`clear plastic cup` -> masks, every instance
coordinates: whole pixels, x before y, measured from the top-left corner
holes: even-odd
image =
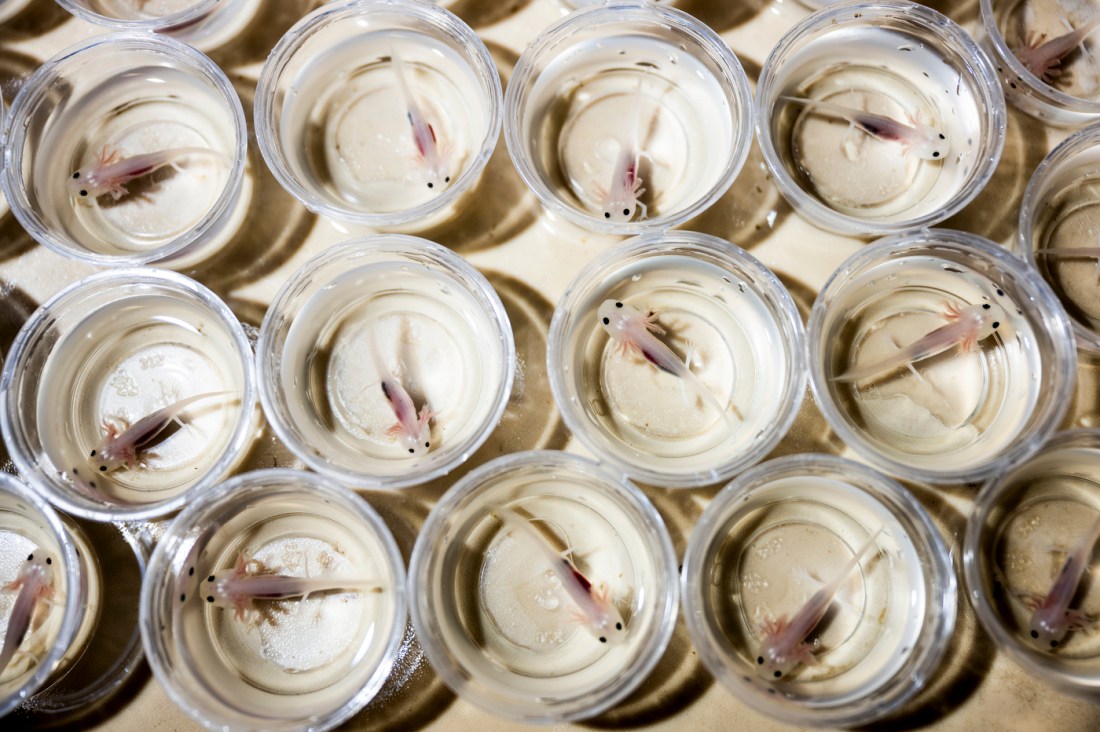
[[[154,674],[174,703],[204,726],[230,729],[327,730],[348,719],[374,696],[388,676],[407,623],[404,565],[391,534],[376,512],[359,496],[318,476],[290,470],[266,470],[240,475],[199,496],[173,521],[153,553],[142,590],[140,611],[142,640]],[[260,598],[264,592],[294,595],[277,600]],[[255,585],[269,575],[266,589]]]
[[[1100,208],[1096,197],[1100,190],[1095,171],[1100,161],[1100,123],[1079,131],[1064,141],[1047,156],[1032,175],[1021,202],[1016,251],[1039,272],[1056,294],[1072,320],[1078,347],[1100,353],[1100,302],[1097,285],[1100,274],[1100,238],[1096,233],[1100,225]]]
[[[32,579],[31,571],[44,571],[48,587],[52,587],[52,597],[33,602],[36,609],[47,599],[50,604],[43,620],[41,610],[36,611],[41,623],[29,628],[12,657],[0,671],[0,717],[29,698],[51,678],[71,662],[75,641],[84,622],[87,586],[74,545],[59,517],[43,498],[6,473],[0,473],[0,576],[5,584],[21,578]],[[16,604],[24,591],[21,587],[6,594],[1,606],[6,634],[10,628]],[[28,570],[32,564],[39,569]]]
[[[1036,272],[998,245],[968,233],[932,229],[882,239],[846,260],[822,288],[811,312],[808,328],[810,382],[815,399],[830,426],[844,442],[879,469],[909,479],[934,483],[978,482],[1028,457],[1055,431],[1070,403],[1076,376],[1076,354],[1070,322],[1055,294]]]
[[[1059,691],[1095,700],[1100,692],[1100,639],[1086,627],[1070,627],[1072,618],[1059,614],[1056,598],[1047,612],[1040,608],[1058,584],[1069,593],[1062,611],[1081,612],[1093,618],[1100,607],[1100,587],[1082,576],[1091,564],[1100,509],[1100,430],[1072,430],[1058,434],[1027,462],[990,480],[979,494],[966,528],[963,563],[967,593],[982,625],[1000,648],[1024,668],[1028,675],[1054,685]],[[1073,552],[1084,547],[1083,564],[1070,569],[1067,564]],[[1071,573],[1069,585],[1059,579]]]
[[[418,537],[409,568],[410,611],[419,642],[440,679],[464,699],[498,716],[530,723],[560,722],[594,716],[626,697],[653,669],[671,638],[677,611],[676,557],[664,523],[648,499],[623,477],[589,460],[560,452],[522,452],[499,458],[471,472],[449,490],[431,512]],[[596,610],[579,606],[564,581],[583,594],[586,580]],[[505,509],[515,523],[501,524]],[[606,626],[593,622],[594,617],[607,618]],[[559,561],[569,566],[555,572]]]
[[[385,235],[349,241],[330,248],[304,265],[279,291],[264,317],[257,346],[262,406],[276,434],[310,469],[355,487],[394,488],[410,486],[443,475],[469,458],[495,428],[510,396],[516,357],[510,323],[500,300],[487,279],[458,255],[430,241],[401,235]]]
[[[610,250],[583,268],[563,295],[555,311],[548,340],[547,367],[554,398],[570,431],[593,453],[633,477],[650,484],[677,487],[702,486],[725,480],[767,455],[790,428],[804,397],[806,374],[803,327],[796,306],[779,279],[751,255],[724,240],[698,233],[670,231],[644,235]],[[662,348],[671,361],[660,367],[637,349],[622,346],[636,340],[653,357]],[[654,313],[655,332],[646,333],[645,317]],[[615,318],[614,324],[601,324],[603,317]],[[620,321],[628,327],[622,332],[614,330]]]
[[[150,31],[170,36],[198,47],[213,45],[241,26],[259,5],[258,0],[57,0],[58,4],[74,16],[96,25],[119,31],[143,32]]]
[[[174,39],[142,33],[99,36],[67,49],[43,64],[23,85],[12,103],[9,131],[4,146],[3,189],[13,213],[32,238],[61,255],[100,266],[136,265],[160,260],[217,237],[233,219],[240,199],[247,137],[243,112],[237,93],[223,72],[208,57]]]
[[[240,461],[254,436],[257,414],[252,351],[242,326],[226,305],[199,283],[175,273],[145,268],[97,273],[67,287],[37,310],[18,333],[0,377],[0,428],[12,460],[33,486],[59,508],[94,521],[140,520],[172,513],[214,484]],[[125,431],[158,411],[201,394],[209,396],[185,405],[159,433],[143,440]],[[102,458],[103,447],[138,445],[132,464]],[[168,413],[152,421],[161,425]]]
[[[904,487],[864,466],[833,456],[806,454],[778,459],[756,466],[725,487],[709,505],[691,534],[682,571],[684,614],[692,640],[707,668],[744,704],[784,722],[809,727],[852,727],[865,725],[900,708],[933,678],[955,628],[956,583],[948,550],[922,505]],[[791,633],[769,642],[766,623],[795,622],[820,588],[845,575],[823,618],[804,637],[818,663],[773,664],[771,650],[780,651]]]
[[[378,227],[423,226],[449,214],[478,179],[496,145],[503,113],[499,75],[486,47],[471,28],[448,10],[420,0],[344,0],[325,4],[295,24],[275,47],[262,69],[256,93],[255,112],[258,144],[278,182],[311,210],[341,220]]]
[[[846,235],[886,234],[933,225],[959,211],[983,189],[997,167],[1005,139],[1006,111],[996,74],[976,43],[957,24],[934,10],[906,1],[838,5],[813,13],[785,34],[765,61],[757,88],[756,111],[758,142],[780,190],[795,210],[817,226]]]
[[[684,12],[647,2],[618,2],[574,12],[542,32],[521,56],[510,79],[505,99],[505,137],[512,160],[527,184],[548,210],[584,227],[606,233],[638,233],[678,224],[705,210],[729,188],[744,163],[752,141],[752,98],[745,73],[735,55],[714,31]]]
[[[981,22],[979,40],[994,65],[1007,100],[1021,110],[1051,125],[1067,127],[1078,127],[1100,120],[1100,80],[1091,51],[1083,50],[1082,42],[1068,44],[1060,48],[1042,46],[1051,42],[1061,46],[1060,39],[1068,39],[1073,32],[1095,19],[1096,8],[1089,3],[1036,2],[1032,0],[980,0]]]

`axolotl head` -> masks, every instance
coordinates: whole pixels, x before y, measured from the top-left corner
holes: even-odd
[[[603,300],[597,311],[597,316],[601,325],[611,337],[617,340],[621,340],[632,323],[637,323],[643,318],[642,313],[635,308],[620,301],[611,299]]]
[[[608,589],[604,586],[597,592],[593,594],[593,598],[597,605],[598,611],[596,617],[588,620],[589,629],[598,642],[605,644],[616,645],[624,641],[627,636],[627,626],[619,610],[611,599]]]
[[[199,586],[199,595],[204,602],[217,607],[235,609],[238,619],[243,619],[245,612],[250,606],[250,598],[238,589],[236,581],[249,575],[249,560],[244,553],[240,553],[233,567],[217,571],[207,577]],[[181,594],[181,601],[186,598]]]
[[[92,200],[110,192],[111,188],[99,180],[94,168],[83,168],[74,171],[66,182],[67,191],[73,198],[78,199]]]
[[[627,194],[615,196],[608,194],[601,203],[601,210],[605,220],[616,223],[625,223],[633,220],[639,206],[637,199],[633,194]]]
[[[950,143],[946,135],[940,130],[929,125],[916,122],[913,126],[916,132],[914,138],[908,145],[908,150],[921,159],[930,160],[943,160],[950,152]]]
[[[1029,624],[1028,637],[1033,647],[1040,651],[1047,652],[1057,648],[1061,643],[1069,631],[1069,620],[1063,610],[1054,606],[1045,607],[1040,606],[1033,613]]]
[[[89,460],[96,472],[104,473],[109,472],[124,466],[130,467],[137,462],[136,449],[133,445],[123,444],[118,438],[120,433],[113,424],[106,422],[104,426],[105,434],[98,444],[91,449],[88,455]]]
[[[967,319],[975,330],[974,342],[980,341],[998,331],[1007,324],[1007,312],[997,303],[984,302],[970,305],[960,311],[960,318]]]
[[[54,566],[54,560],[51,554],[39,547],[29,554],[16,578],[2,587],[6,590],[15,590],[33,582],[34,591],[36,599],[50,598],[53,594]]]
[[[792,638],[786,620],[782,618],[776,621],[765,621],[761,640],[753,660],[757,674],[768,681],[776,682],[786,678],[801,664],[813,665],[812,647],[798,639]]]

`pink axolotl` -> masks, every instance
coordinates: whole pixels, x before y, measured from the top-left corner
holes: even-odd
[[[496,516],[509,531],[522,536],[527,543],[535,547],[543,557],[566,593],[579,610],[574,616],[600,643],[617,643],[625,639],[627,631],[622,615],[610,597],[609,589],[604,584],[598,589],[576,566],[567,553],[558,553],[546,538],[526,520],[510,508],[501,506],[492,510],[492,515]]]
[[[399,441],[409,454],[416,454],[422,450],[431,450],[431,419],[436,416],[426,403],[421,408],[418,414],[413,400],[409,393],[393,373],[379,353],[373,330],[369,334],[369,344],[382,393],[392,409],[396,420],[395,424],[386,431],[386,435]]]
[[[945,134],[931,126],[917,122],[906,124],[886,116],[848,107],[830,102],[791,96],[780,96],[782,100],[793,103],[803,105],[818,113],[845,121],[872,137],[881,141],[899,143],[907,153],[912,153],[923,159],[932,160],[942,160],[950,150],[949,142]]]
[[[1048,85],[1061,75],[1061,70],[1054,68],[1075,48],[1100,27],[1100,14],[1078,28],[1040,44],[1046,36],[1042,35],[1037,38],[1029,37],[1023,46],[1013,49],[1015,55],[1028,71]]]
[[[0,676],[11,662],[27,634],[39,602],[52,598],[54,592],[53,583],[53,559],[39,547],[29,555],[16,578],[2,587],[8,591],[19,590],[8,621],[0,656]]]
[[[179,160],[192,155],[202,155],[222,157],[220,153],[206,148],[190,147],[175,148],[121,158],[119,151],[104,145],[93,167],[79,169],[73,172],[67,182],[68,189],[73,197],[92,199],[108,194],[116,201],[128,193],[126,185],[136,179],[150,174],[166,166],[176,166]]]
[[[438,141],[434,127],[429,123],[415,99],[408,85],[404,64],[398,55],[391,51],[390,55],[400,90],[405,102],[406,114],[411,130],[413,142],[417,152],[417,161],[422,164],[427,175],[426,185],[430,189],[441,189],[452,180],[448,170],[446,150]]]
[[[157,410],[120,432],[116,426],[109,421],[105,421],[103,427],[105,434],[99,444],[90,451],[90,459],[100,472],[107,472],[122,466],[132,469],[138,462],[137,454],[173,422],[177,420],[182,412],[196,402],[232,394],[234,392],[208,392],[189,397]]]
[[[800,610],[789,621],[785,615],[773,621],[768,619],[763,625],[763,633],[755,662],[758,673],[770,680],[779,680],[791,672],[798,664],[811,665],[817,664],[813,654],[814,645],[804,642],[826,614],[837,592],[863,558],[875,545],[876,540],[883,531],[880,527],[854,555],[834,579],[817,590]]]
[[[735,404],[724,407],[687,364],[683,361],[663,342],[653,334],[665,334],[664,329],[656,323],[656,313],[644,314],[632,306],[616,300],[607,299],[598,308],[597,314],[604,329],[617,344],[621,352],[636,351],[648,362],[659,370],[684,380],[696,394],[733,427],[730,415],[731,409],[738,420],[743,420],[743,416]]]
[[[945,352],[959,345],[964,352],[970,352],[977,343],[1000,329],[1006,321],[1006,313],[999,305],[988,303],[968,305],[961,310],[953,305],[947,305],[945,315],[949,323],[937,328],[883,360],[861,368],[851,369],[831,380],[843,383],[854,383],[878,375],[888,373],[900,368]]]
[[[217,607],[234,609],[237,620],[244,620],[246,611],[256,611],[255,601],[275,601],[299,598],[303,601],[313,594],[336,592],[379,593],[384,590],[376,583],[364,580],[327,577],[310,578],[263,572],[258,562],[251,561],[241,552],[234,567],[216,572],[208,577],[199,592],[206,602]],[[185,596],[181,594],[181,600],[185,600]]]
[[[1022,597],[1026,605],[1034,611],[1030,621],[1029,636],[1036,648],[1046,651],[1056,648],[1070,630],[1079,630],[1087,626],[1089,619],[1082,611],[1069,609],[1069,605],[1076,593],[1083,574],[1087,568],[1095,544],[1100,537],[1100,518],[1097,518],[1085,536],[1067,556],[1053,585],[1045,597],[1029,594]]]

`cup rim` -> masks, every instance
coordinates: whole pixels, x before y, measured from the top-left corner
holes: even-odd
[[[207,56],[189,45],[168,36],[134,31],[98,35],[70,46],[53,56],[36,69],[20,88],[8,111],[6,133],[3,137],[3,161],[0,187],[13,214],[25,230],[39,243],[63,257],[103,267],[135,266],[166,259],[202,241],[237,202],[242,187],[247,149],[247,129],[240,99],[225,73]],[[24,119],[38,107],[58,72],[82,54],[103,52],[109,53],[118,50],[132,51],[182,61],[190,74],[204,79],[223,97],[233,122],[235,137],[234,156],[223,188],[217,199],[196,224],[176,238],[156,248],[129,254],[102,254],[73,244],[71,239],[61,236],[31,207],[22,178],[23,146],[26,134],[25,127],[15,122]]]
[[[423,238],[399,234],[380,234],[346,240],[328,248],[305,263],[284,282],[271,302],[261,324],[256,349],[260,401],[268,422],[277,437],[312,470],[342,484],[369,489],[395,489],[411,487],[445,475],[469,459],[494,431],[507,406],[512,387],[516,361],[515,345],[509,317],[499,296],[487,278],[460,256],[449,249]],[[356,253],[380,255],[426,255],[432,258],[436,269],[453,277],[455,273],[479,289],[468,290],[481,305],[488,306],[485,313],[497,330],[501,352],[502,379],[494,396],[495,404],[484,423],[449,460],[432,468],[391,476],[378,476],[334,464],[295,435],[292,422],[279,406],[279,394],[283,391],[272,371],[274,358],[281,360],[282,342],[275,340],[273,330],[288,316],[283,310],[296,289],[312,281],[318,269],[333,262],[338,262]]]
[[[957,213],[978,196],[992,177],[1002,156],[1007,128],[1007,109],[1004,94],[993,66],[978,45],[960,25],[934,9],[904,0],[880,0],[876,2],[848,2],[826,6],[804,18],[787,31],[769,53],[762,67],[756,90],[755,109],[757,141],[766,163],[783,197],[802,215],[813,224],[826,230],[853,237],[882,236],[935,225]],[[976,170],[960,191],[945,205],[925,214],[898,221],[882,221],[860,218],[834,210],[807,193],[792,177],[776,149],[771,130],[771,113],[774,105],[765,104],[779,57],[806,40],[844,26],[846,19],[863,25],[871,17],[903,16],[937,34],[948,37],[968,52],[961,65],[975,75],[975,91],[985,96],[984,131],[989,141],[989,154],[980,158]],[[860,19],[848,18],[854,11]]]
[[[861,726],[884,717],[897,710],[925,687],[947,651],[957,617],[957,581],[947,546],[935,524],[919,500],[894,479],[872,468],[842,457],[818,453],[804,453],[778,458],[756,465],[730,482],[717,493],[698,520],[689,538],[680,577],[686,625],[693,643],[706,667],[738,700],[771,717],[791,724],[836,727]],[[855,475],[876,488],[882,495],[871,493],[861,486],[851,484],[881,505],[885,505],[896,519],[904,518],[918,533],[907,532],[910,540],[926,549],[929,555],[922,560],[923,578],[942,594],[929,593],[926,613],[932,624],[933,636],[917,661],[918,666],[909,677],[908,685],[890,694],[876,692],[863,699],[864,709],[796,707],[782,697],[772,704],[769,697],[747,693],[738,683],[740,675],[727,673],[724,656],[703,621],[703,568],[704,553],[720,526],[721,515],[752,491],[782,478],[800,474],[812,468],[824,468],[840,474]]]
[[[56,512],[45,499],[15,476],[0,471],[0,491],[10,493],[31,506],[44,521],[44,527],[55,539],[62,555],[65,575],[65,604],[58,636],[23,684],[6,698],[0,698],[0,716],[5,715],[29,698],[45,684],[71,645],[80,626],[85,610],[79,561],[72,540]]]
[[[699,487],[725,481],[769,454],[791,428],[802,405],[808,379],[804,329],[802,318],[790,293],[774,273],[751,254],[729,241],[711,235],[683,230],[666,230],[637,236],[604,252],[586,265],[576,274],[558,301],[549,329],[546,363],[552,394],[564,422],[574,436],[592,453],[625,474],[644,483],[675,489]],[[685,253],[717,256],[740,267],[755,279],[757,294],[772,308],[778,327],[783,331],[790,358],[787,364],[788,381],[775,417],[768,429],[771,433],[767,438],[742,453],[730,455],[722,464],[703,470],[685,473],[642,467],[606,449],[592,434],[593,426],[571,400],[568,382],[562,370],[561,358],[568,327],[574,324],[574,300],[597,288],[600,275],[634,256],[643,255],[647,261]]]
[[[997,648],[1004,651],[1031,676],[1042,680],[1062,692],[1095,701],[1100,690],[1100,677],[1090,686],[1062,671],[1051,658],[1029,647],[1013,634],[1009,633],[987,599],[979,569],[984,554],[981,550],[980,543],[987,519],[1002,497],[1013,490],[1013,482],[1019,471],[1028,466],[1030,459],[988,479],[979,492],[966,523],[962,549],[962,578],[967,596],[981,625],[992,637]],[[1079,446],[1078,441],[1092,441],[1091,449],[1098,451],[1098,464],[1100,464],[1100,429],[1076,428],[1057,433],[1036,453],[1031,456],[1032,460],[1046,453],[1054,453]]]
[[[504,134],[506,146],[514,166],[526,185],[550,212],[586,229],[601,233],[634,235],[667,228],[684,222],[710,208],[733,184],[747,160],[753,141],[753,97],[746,74],[737,56],[713,29],[681,10],[645,0],[617,0],[613,2],[578,9],[545,28],[520,56],[510,78],[504,97]],[[536,79],[534,65],[538,57],[580,28],[600,23],[605,20],[642,23],[676,29],[692,37],[713,63],[721,69],[726,78],[717,80],[728,90],[734,102],[740,100],[741,104],[729,112],[734,126],[728,163],[709,192],[690,205],[665,216],[629,222],[609,222],[566,204],[545,184],[526,154],[521,119],[524,113],[520,97],[526,90],[520,89]]]
[[[310,720],[295,720],[278,724],[271,719],[257,720],[268,729],[301,729],[305,721],[312,730],[327,730],[337,726],[359,712],[377,693],[388,677],[404,635],[408,617],[404,563],[391,531],[376,511],[362,496],[320,475],[284,468],[274,468],[247,472],[232,477],[199,496],[173,519],[156,545],[148,563],[146,581],[142,584],[139,609],[139,625],[144,652],[154,675],[173,703],[205,728],[232,727],[232,722],[212,720],[207,712],[193,702],[186,689],[176,684],[170,670],[161,655],[165,653],[157,621],[158,583],[147,578],[163,577],[169,582],[172,557],[168,554],[178,550],[187,531],[194,527],[194,519],[226,499],[239,497],[241,493],[256,493],[261,500],[273,490],[285,493],[307,494],[320,500],[338,502],[370,527],[384,552],[383,559],[393,573],[394,623],[380,662],[365,686],[328,715]]]
[[[1034,251],[1034,227],[1041,203],[1041,196],[1048,177],[1055,174],[1065,165],[1072,162],[1073,157],[1094,148],[1100,149],[1100,120],[1075,132],[1060,143],[1043,159],[1030,178],[1021,200],[1016,239],[1012,240],[1015,252],[1032,268],[1038,271],[1038,266]],[[1091,352],[1100,352],[1100,333],[1087,328],[1075,318],[1070,317],[1071,325],[1078,347]]]
[[[174,26],[194,23],[213,10],[218,4],[230,0],[198,0],[192,7],[163,16],[145,19],[131,19],[117,18],[96,12],[74,0],[55,0],[71,15],[98,26],[119,30],[154,31],[168,31]]]
[[[338,0],[320,6],[302,18],[284,34],[267,57],[259,75],[254,102],[254,116],[257,144],[270,170],[282,187],[311,211],[341,221],[375,227],[394,227],[419,222],[441,213],[471,189],[482,173],[496,147],[503,119],[503,94],[498,70],[484,42],[467,24],[446,8],[421,0]],[[400,15],[429,23],[457,39],[470,55],[464,59],[483,85],[488,86],[486,131],[478,153],[450,186],[436,197],[414,207],[391,212],[371,213],[340,206],[316,194],[300,181],[287,165],[276,121],[276,87],[287,65],[306,40],[329,24],[372,13]]]
[[[676,555],[663,519],[648,498],[630,480],[599,462],[570,453],[552,450],[531,450],[505,455],[476,468],[453,485],[430,512],[417,537],[407,575],[412,623],[422,649],[441,680],[461,698],[495,715],[525,723],[549,723],[573,721],[598,715],[626,698],[652,671],[662,656],[672,636],[679,607]],[[650,531],[649,539],[654,541],[654,564],[664,576],[665,586],[656,590],[654,632],[647,645],[617,677],[617,681],[582,697],[561,701],[537,699],[531,703],[540,711],[517,712],[513,707],[493,706],[502,698],[511,705],[518,697],[505,697],[497,690],[490,697],[470,685],[471,673],[450,658],[446,642],[436,634],[437,623],[432,609],[423,604],[429,586],[425,577],[437,548],[428,544],[438,542],[447,516],[466,499],[510,472],[521,468],[574,471],[602,481],[602,486],[624,499]]]
[[[255,418],[256,388],[252,348],[240,322],[225,303],[201,283],[176,272],[148,267],[104,270],[85,277],[67,286],[48,300],[34,312],[19,331],[0,372],[0,427],[7,450],[18,471],[26,476],[31,485],[57,507],[67,512],[92,521],[142,521],[164,516],[178,510],[221,480],[239,459],[251,441]],[[241,366],[242,385],[239,416],[223,453],[202,478],[177,495],[161,501],[133,506],[123,504],[109,505],[94,502],[69,490],[60,490],[54,482],[43,475],[37,462],[26,454],[22,440],[23,430],[16,425],[20,419],[10,393],[29,349],[34,347],[38,332],[51,326],[53,309],[70,300],[108,287],[125,297],[127,289],[136,285],[156,286],[194,298],[216,318],[236,347],[235,355]]]
[[[879,239],[845,260],[830,276],[819,292],[810,314],[806,338],[811,392],[826,421],[843,442],[874,467],[890,475],[933,484],[955,484],[979,482],[999,471],[1004,471],[1028,458],[1054,433],[1069,407],[1076,381],[1076,351],[1069,319],[1053,291],[1036,271],[1006,249],[978,235],[950,229],[924,228]],[[825,299],[847,285],[842,280],[852,273],[878,262],[888,261],[898,254],[920,246],[934,246],[969,255],[977,254],[1010,273],[1028,286],[1050,336],[1054,351],[1052,380],[1058,390],[1048,396],[1046,406],[1039,401],[1031,412],[1046,411],[1039,424],[1028,434],[1021,434],[998,454],[968,468],[948,470],[915,466],[887,456],[852,428],[830,394],[829,382],[817,350],[822,339],[826,308]]]

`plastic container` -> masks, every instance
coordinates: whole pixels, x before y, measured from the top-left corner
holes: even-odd
[[[808,328],[810,382],[815,399],[830,426],[844,442],[879,469],[911,480],[953,484],[981,481],[1028,457],[1053,433],[1069,406],[1076,378],[1076,354],[1070,322],[1054,293],[1034,270],[993,242],[967,233],[931,229],[882,239],[846,260],[822,288],[811,312]]]
[[[623,699],[652,671],[671,637],[677,610],[676,557],[659,514],[636,487],[590,460],[558,452],[523,452],[499,458],[470,473],[449,490],[431,512],[418,537],[410,565],[409,582],[413,623],[419,642],[439,677],[462,698],[500,716],[525,722],[557,722],[592,717]],[[604,610],[581,609],[561,581],[584,587],[572,572],[574,568],[590,583],[592,601]],[[502,524],[501,515],[510,515],[514,523]],[[558,561],[569,565],[555,571]]]
[[[13,462],[34,487],[62,510],[97,521],[134,521],[170,514],[217,482],[242,459],[254,436],[257,410],[251,346],[239,321],[222,301],[199,283],[176,273],[146,268],[97,273],[68,286],[38,309],[19,331],[0,376],[0,428]],[[134,441],[121,439],[129,428],[158,411],[201,394],[210,396],[189,404],[158,434],[139,445],[131,465],[102,457],[103,448]]]
[[[808,454],[774,460],[752,468],[722,490],[709,505],[691,534],[682,569],[684,613],[690,635],[706,667],[738,700],[785,723],[809,727],[853,727],[866,725],[895,711],[933,679],[953,632],[956,612],[956,584],[947,547],[919,502],[900,485],[861,465],[831,456]],[[768,624],[802,617],[817,591],[840,576],[845,577],[821,619],[804,636],[817,663],[809,665],[804,658],[787,662],[784,650],[792,635],[766,629]]]
[[[789,429],[803,400],[806,378],[801,315],[781,282],[755,258],[725,240],[689,232],[672,231],[641,236],[609,250],[581,270],[560,300],[552,320],[547,351],[547,367],[554,398],[570,431],[593,453],[620,470],[646,483],[675,487],[694,487],[726,480],[769,453]],[[648,355],[620,344],[635,339],[654,352]],[[652,326],[660,330],[645,333],[645,316],[655,312]],[[648,358],[660,358],[662,349],[669,360],[660,367]]]

